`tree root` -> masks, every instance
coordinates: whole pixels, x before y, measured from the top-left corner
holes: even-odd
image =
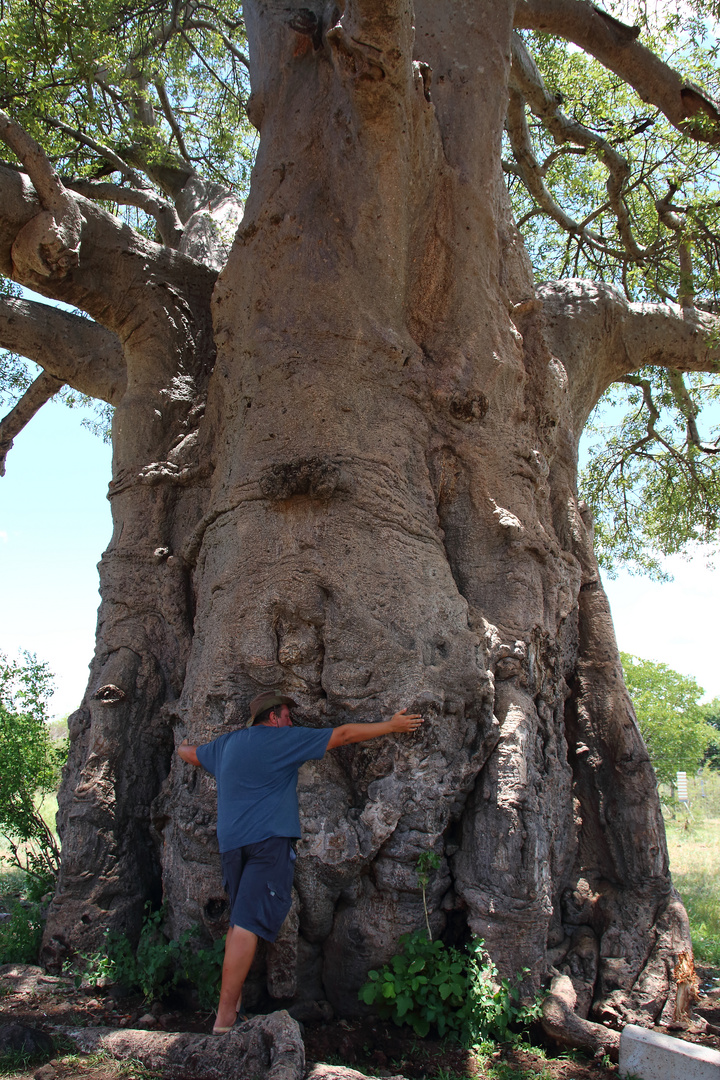
[[[553,978],[549,994],[543,1003],[542,1014],[542,1024],[545,1031],[551,1038],[563,1045],[580,1049],[594,1057],[601,1057],[607,1054],[612,1060],[617,1061],[619,1054],[620,1033],[604,1026],[584,1019],[575,1014],[576,994],[569,976],[561,975]]]

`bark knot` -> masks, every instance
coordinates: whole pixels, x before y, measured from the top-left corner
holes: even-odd
[[[486,415],[489,405],[488,398],[481,392],[473,396],[455,392],[450,400],[449,409],[452,417],[465,423],[480,422]]]
[[[262,493],[266,498],[276,501],[285,500],[295,496],[306,496],[319,499],[328,499],[339,492],[348,490],[347,479],[338,463],[322,457],[314,457],[273,464],[259,481]]]
[[[110,706],[118,704],[126,698],[125,692],[114,684],[106,684],[96,690],[92,696],[92,699],[97,701],[103,705]]]

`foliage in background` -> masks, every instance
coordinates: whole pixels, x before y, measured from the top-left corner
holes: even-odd
[[[670,372],[646,368],[611,387],[602,398],[585,428],[586,461],[578,481],[581,494],[592,509],[595,527],[595,551],[600,565],[613,575],[620,564],[659,580],[666,579],[659,558],[685,551],[689,544],[710,546],[720,540],[720,463],[719,452],[720,381],[711,375],[686,373],[683,381],[695,411],[691,424],[702,437],[698,446],[688,437],[687,400],[675,396]]]
[[[671,869],[675,886],[679,891],[688,914],[695,958],[697,962],[720,967],[720,889],[718,885],[718,851],[720,847],[720,773],[705,768],[699,777],[688,776],[689,807],[666,807],[666,827]]]
[[[712,739],[705,752],[704,763],[708,765],[711,770],[720,771],[720,699],[716,698],[704,706],[704,713],[706,721],[714,731]]]
[[[12,963],[29,964],[37,963],[43,928],[43,919],[40,905],[35,903],[12,901],[9,905],[9,914],[5,917],[0,918],[0,964]]]
[[[571,43],[554,35],[522,32],[523,43],[533,57],[549,103],[543,113],[526,92],[522,106],[527,124],[527,142],[518,148],[520,125],[508,126],[504,162],[513,209],[538,279],[587,278],[616,286],[631,302],[660,301],[682,305],[689,319],[695,310],[720,313],[720,209],[717,147],[691,139],[674,128],[659,109],[646,103],[619,77]],[[720,539],[720,425],[719,376],[646,368],[613,385],[600,401],[590,422],[579,488],[594,513],[599,563],[611,572],[620,564],[661,579],[659,556],[685,550],[690,543],[712,544]],[[642,42],[718,99],[717,40],[713,24],[718,12],[702,0],[677,6],[633,0],[603,0],[602,9],[637,28]]]
[[[178,940],[168,940],[162,928],[165,917],[163,909],[154,911],[148,902],[137,948],[134,948],[126,936],[112,931],[105,932],[105,949],[83,957],[85,970],[78,976],[93,985],[105,980],[123,987],[127,992],[140,991],[148,1002],[161,999],[182,982],[188,983],[194,987],[201,1008],[211,1010],[217,1005],[224,953],[224,939],[218,939],[208,948],[197,947],[198,929],[194,928],[184,932]]]
[[[0,653],[0,833],[10,846],[12,861],[47,888],[55,878],[59,863],[59,851],[54,834],[43,818],[40,808],[42,798],[56,789],[61,768],[67,756],[67,745],[53,743],[48,726],[47,704],[52,692],[52,676],[46,664],[38,661],[34,655],[24,652],[22,660],[12,661]]]
[[[624,677],[650,757],[659,783],[675,784],[677,771],[696,772],[701,765],[706,752],[716,732],[706,721],[704,707],[699,703],[704,691],[692,677],[682,675],[666,665],[642,659],[625,653],[621,653]]]

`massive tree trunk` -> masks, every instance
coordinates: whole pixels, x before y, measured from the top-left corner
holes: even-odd
[[[115,532],[101,565],[102,596],[97,649],[85,703],[71,721],[72,751],[60,798],[63,865],[44,940],[47,960],[96,943],[107,925],[137,931],[145,898],[165,899],[173,933],[199,922],[215,937],[227,926],[214,831],[214,784],[171,754],[179,741],[203,742],[245,721],[249,699],[274,686],[298,700],[300,721],[312,726],[371,720],[405,705],[426,716],[421,734],[336,751],[300,774],[303,821],[294,913],[252,984],[257,998],[264,978],[275,997],[327,997],[340,1012],[353,1013],[366,971],[396,951],[398,935],[423,923],[415,860],[430,847],[443,857],[429,891],[433,929],[455,939],[480,933],[503,973],[530,968],[529,986],[538,986],[553,966],[572,975],[582,1012],[610,1022],[657,1017],[673,1004],[672,968],[689,941],[685,914],[672,888],[654,776],[625,692],[613,631],[592,551],[592,526],[576,500],[577,445],[587,410],[623,365],[614,348],[583,350],[560,316],[571,307],[576,329],[604,304],[618,310],[617,336],[632,323],[630,308],[614,292],[550,289],[536,297],[527,256],[510,216],[500,157],[515,3],[510,0],[416,0],[353,0],[336,7],[257,0],[245,5],[252,75],[251,117],[262,134],[249,199],[228,260],[217,279],[194,258],[133,240],[83,203],[83,244],[94,229],[113,250],[104,267],[79,265],[53,286],[13,242],[16,277],[88,309],[121,345],[128,378],[103,395],[117,404],[112,498]],[[4,251],[35,217],[19,191],[15,224]]]

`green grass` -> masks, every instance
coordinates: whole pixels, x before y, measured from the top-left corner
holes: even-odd
[[[688,809],[676,803],[668,803],[665,808],[666,827],[671,869],[674,883],[682,898],[688,913],[696,961],[713,966],[720,966],[720,774],[706,769],[703,774],[704,798],[698,778],[688,778],[688,790],[690,804]]]

